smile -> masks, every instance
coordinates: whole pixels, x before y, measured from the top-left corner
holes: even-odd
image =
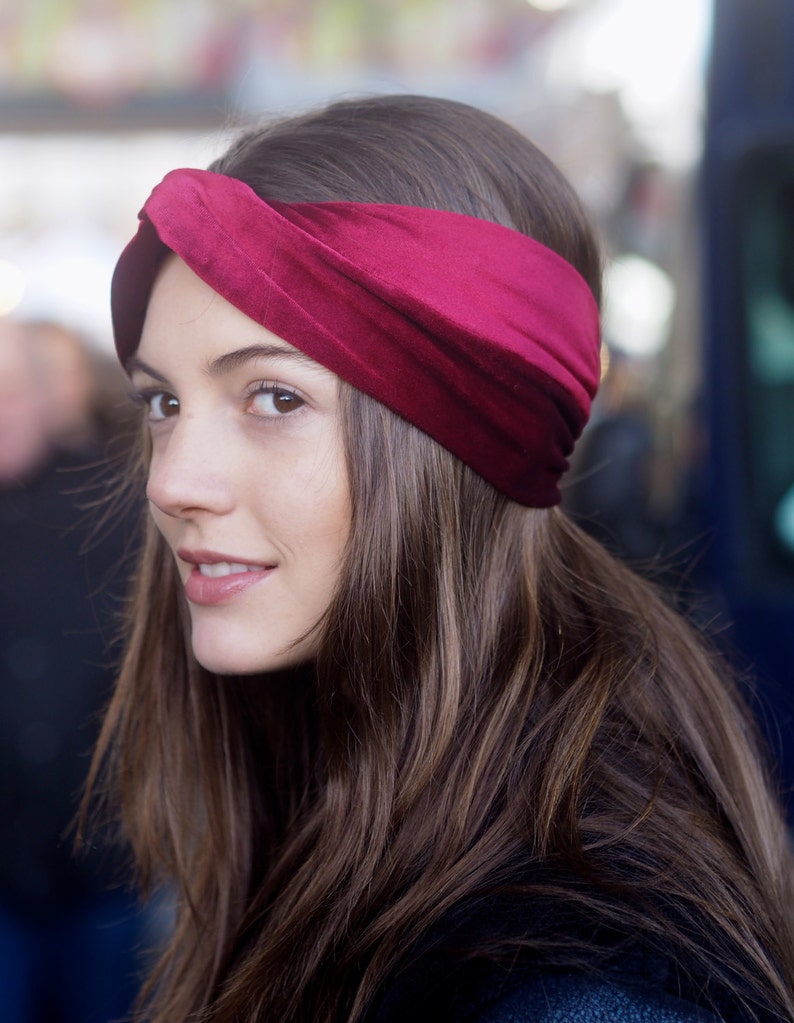
[[[230,562],[219,562],[217,563],[201,563],[197,565],[198,570],[202,576],[212,578],[224,577],[235,574],[250,572],[259,572],[263,571],[263,566],[259,565],[252,565]]]
[[[276,565],[251,565],[244,563],[225,561],[218,562],[195,562],[185,581],[185,595],[191,604],[203,606],[225,605],[233,602],[252,587],[261,583],[270,577],[276,570]]]

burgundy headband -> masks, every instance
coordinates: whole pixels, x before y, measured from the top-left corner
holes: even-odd
[[[340,202],[288,204],[264,201],[242,181],[212,172],[182,169],[169,173],[144,204],[137,233],[121,255],[112,280],[112,310],[116,348],[123,363],[137,349],[153,284],[164,255],[171,249],[206,283],[242,312],[423,430],[511,498],[529,506],[546,507],[560,502],[558,484],[574,442],[586,422],[599,377],[599,332],[597,303],[583,278],[561,256],[517,231],[467,215],[415,207]]]

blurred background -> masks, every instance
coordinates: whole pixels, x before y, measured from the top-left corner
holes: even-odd
[[[590,531],[675,594],[683,610],[717,634],[735,662],[754,677],[751,692],[788,792],[794,779],[794,6],[785,0],[472,0],[0,0],[0,394],[0,516],[6,535],[3,574],[20,546],[19,521],[48,520],[58,486],[41,482],[64,457],[97,466],[112,441],[123,447],[119,376],[112,363],[108,293],[113,265],[153,184],[173,166],[206,166],[241,125],[344,96],[404,90],[446,96],[487,108],[531,136],[566,172],[602,229],[607,259],[602,389],[567,485],[565,505]],[[3,786],[34,767],[44,792],[69,744],[42,708],[57,681],[41,666],[73,655],[31,643],[25,624],[9,625],[21,606],[16,582],[0,606],[0,670],[6,733]],[[100,707],[110,676],[84,683],[83,720]],[[18,682],[38,678],[42,695],[19,711]],[[67,422],[52,415],[67,390],[82,411]],[[12,402],[25,393],[20,373],[40,382],[26,410]],[[53,884],[42,865],[37,898],[46,904]],[[16,828],[26,795],[6,799]],[[62,387],[47,393],[48,417],[42,416],[42,378]],[[62,709],[57,719],[77,729],[78,708]],[[113,594],[102,582],[82,602]],[[22,428],[48,419],[47,437]],[[27,553],[18,572],[29,575],[35,555]],[[87,502],[74,501],[62,516],[78,515]],[[12,354],[25,349],[27,368]],[[91,730],[79,732],[86,750]]]
[[[24,5],[4,0],[0,4],[0,312],[67,317],[101,344],[108,342],[107,282],[114,258],[153,182],[175,164],[203,166],[220,151],[237,123],[299,109],[338,96],[365,92],[412,91],[455,97],[487,108],[526,130],[561,163],[602,223],[618,228],[616,218],[633,213],[633,243],[667,264],[684,215],[686,183],[700,154],[704,64],[710,21],[710,0],[344,0],[36,0]],[[657,276],[648,286],[662,303],[665,281]],[[643,273],[636,262],[624,272]]]

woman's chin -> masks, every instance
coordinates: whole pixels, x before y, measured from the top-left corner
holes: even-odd
[[[208,671],[215,674],[228,676],[268,674],[296,668],[312,660],[314,655],[314,649],[308,649],[306,643],[299,643],[284,649],[271,651],[235,649],[219,649],[218,644],[210,644],[208,649],[194,638],[193,653],[199,664]]]

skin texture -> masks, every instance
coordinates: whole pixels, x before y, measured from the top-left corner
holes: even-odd
[[[351,519],[349,490],[339,426],[338,377],[250,319],[210,289],[179,258],[169,257],[154,287],[138,353],[128,367],[135,387],[148,410],[152,447],[147,493],[152,516],[174,554],[188,599],[194,655],[205,668],[225,675],[270,672],[293,666],[313,656],[316,644],[314,627],[325,612],[336,584]],[[234,562],[255,568],[253,572],[237,571],[213,579],[201,578],[196,562]],[[227,571],[217,563],[212,572]]]

